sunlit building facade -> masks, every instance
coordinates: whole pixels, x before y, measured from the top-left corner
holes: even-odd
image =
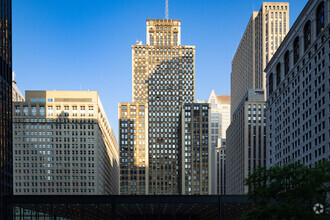
[[[289,3],[281,2],[264,2],[259,11],[254,11],[249,21],[232,61],[231,84],[231,118],[248,90],[249,89],[266,89],[266,76],[264,69],[282,42],[289,30]]]
[[[116,195],[119,191],[119,155],[117,141],[108,120],[97,92],[93,91],[26,91],[26,101],[14,103],[13,122],[13,136],[14,148],[13,152],[14,164],[14,194],[20,195]]]
[[[137,44],[132,46],[132,103],[119,103],[119,132],[120,158],[121,164],[120,185],[123,187],[120,194],[164,194],[173,195],[181,193],[180,172],[181,146],[180,141],[180,124],[179,117],[181,108],[183,103],[193,103],[195,99],[195,46],[181,46],[181,20],[148,19],[147,22],[147,44],[143,45],[139,40]],[[135,121],[145,126],[135,130],[137,134],[126,135],[126,121]],[[136,106],[136,109],[141,108],[137,106],[144,106],[144,117],[130,114],[122,115],[127,105],[127,112],[131,111],[131,106]],[[145,184],[140,186],[139,178],[143,178],[136,169],[136,165],[129,163],[142,160],[141,168],[145,173]],[[139,177],[134,174],[139,173]],[[142,165],[147,166],[144,169]]]

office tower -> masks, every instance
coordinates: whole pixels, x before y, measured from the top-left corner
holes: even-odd
[[[244,180],[253,170],[259,166],[265,166],[266,158],[265,144],[266,140],[265,131],[265,123],[266,123],[264,110],[265,108],[265,97],[264,90],[249,90],[233,115],[233,120],[227,131],[226,167],[226,194],[230,195],[235,194],[246,194],[248,191],[248,187],[244,185]]]
[[[253,12],[236,52],[232,61],[231,86],[231,118],[248,90],[249,89],[265,89],[266,85],[265,81],[266,77],[264,71],[267,64],[283,40],[289,29],[289,4],[287,3],[264,2],[258,12]]]
[[[182,175],[180,175],[181,181],[181,194],[194,195],[205,195],[210,194],[209,192],[211,188],[210,174],[211,168],[211,159],[209,156],[211,153],[209,130],[210,124],[209,118],[210,114],[209,104],[191,103],[186,103],[182,105],[182,110],[180,114],[181,122],[181,134],[180,136],[182,149],[181,150],[181,156],[179,156],[181,162],[180,166]]]
[[[95,194],[100,195],[119,194],[118,174],[119,158],[117,141],[110,125],[97,92],[93,91],[26,91],[26,102],[14,102],[14,142],[14,194],[19,195],[52,194],[91,195]]]
[[[263,141],[265,128],[263,123],[257,123],[261,126],[256,130],[254,126],[248,135],[246,130],[241,130],[241,126],[247,126],[248,122],[248,115],[243,116],[237,112],[247,113],[246,108],[241,108],[247,104],[252,104],[247,99],[255,93],[265,97],[258,99],[258,106],[264,106],[265,102],[265,98],[266,78],[264,70],[269,61],[280,45],[289,29],[289,3],[284,3],[264,2],[258,12],[253,12],[243,36],[234,56],[232,63],[231,84],[231,124],[227,130],[227,149],[226,153],[227,159],[226,163],[227,187],[227,194],[240,194],[247,193],[248,189],[244,185],[244,179],[256,166],[265,166],[265,158],[263,153],[266,146]],[[244,158],[251,147],[253,152],[258,152],[253,157],[253,164],[248,164],[249,159]],[[240,157],[245,163],[241,161],[236,162],[235,158]],[[256,137],[252,141],[248,143],[249,137]],[[253,119],[260,116],[252,115]],[[235,164],[232,160],[235,159]],[[244,154],[237,154],[239,152]]]
[[[211,143],[211,152],[215,152],[215,148],[220,146],[221,142],[226,142],[226,131],[230,123],[230,96],[226,95],[216,95],[213,89],[208,100],[211,108],[211,125],[210,129]],[[218,176],[217,170],[215,165],[217,162],[216,158],[216,154],[212,153],[211,155],[211,163],[213,164],[211,167],[211,190],[212,194],[217,194],[218,191],[217,186],[217,180],[216,176]]]
[[[213,164],[211,165],[215,167],[215,191],[213,194],[221,195],[225,195],[226,193],[226,140],[224,139],[222,139],[220,146],[216,147],[214,150],[215,160],[215,164],[211,163]]]
[[[1,93],[0,98],[1,105],[0,106],[0,131],[1,129],[0,138],[0,159],[1,163],[0,176],[0,219],[5,212],[3,209],[3,196],[12,194],[13,175],[12,168],[13,170],[12,163],[12,1],[10,0],[1,0],[0,11],[1,23],[0,27],[1,29],[0,33],[1,39],[1,49],[0,53],[1,59],[0,66],[1,64],[0,73],[0,89]]]
[[[137,44],[132,46],[132,87],[133,91],[132,104],[141,106],[144,105],[145,111],[144,125],[135,135],[126,135],[126,128],[121,125],[126,126],[126,121],[143,120],[140,115],[138,120],[136,115],[129,114],[126,116],[120,113],[119,118],[121,175],[120,176],[121,194],[180,194],[181,190],[179,175],[180,144],[179,141],[179,114],[182,103],[193,103],[195,94],[195,46],[181,46],[181,20],[175,20],[149,19],[147,22],[147,44],[142,46],[142,42],[138,41]],[[142,178],[134,163],[140,153],[146,155],[145,161],[148,161],[144,170],[146,174],[145,188],[139,185],[141,181],[137,181],[138,178]],[[120,112],[124,106],[129,104],[128,103],[119,103]],[[139,138],[140,142],[135,138]]]
[[[267,167],[276,166],[282,166],[286,164],[298,161],[306,165],[311,166],[320,161],[330,159],[329,138],[330,123],[329,118],[329,106],[330,102],[329,93],[330,89],[329,84],[330,79],[329,68],[329,1],[311,0],[307,4],[297,19],[278,50],[271,60],[266,69],[267,77],[267,140]]]
[[[13,75],[12,86],[12,102],[20,102],[25,101],[24,97],[20,90],[19,89],[15,80],[15,72],[13,72],[12,75]]]

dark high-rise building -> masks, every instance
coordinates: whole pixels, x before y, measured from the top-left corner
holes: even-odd
[[[0,54],[1,58],[0,65],[0,131],[0,202],[0,213],[5,213],[4,212],[3,207],[3,196],[10,194],[12,194],[13,183],[12,164],[12,28],[11,23],[12,19],[11,14],[12,16],[12,4],[11,0],[0,0],[0,11]],[[0,214],[0,218],[4,216]]]
[[[179,166],[181,170],[180,180],[181,190],[181,194],[192,195],[205,195],[209,194],[211,187],[211,180],[210,176],[211,164],[211,157],[208,156],[211,154],[211,146],[209,133],[210,121],[209,119],[210,115],[209,103],[184,103],[182,106],[180,116],[181,129],[180,142],[180,155]]]

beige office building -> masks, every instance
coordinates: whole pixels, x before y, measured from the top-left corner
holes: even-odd
[[[266,165],[266,137],[265,128],[266,130],[265,121],[265,97],[264,90],[249,90],[234,113],[233,121],[227,130],[226,167],[226,195],[235,195],[246,194],[248,191],[248,187],[244,185],[244,179],[250,175],[256,167]]]
[[[233,59],[232,63],[231,84],[231,124],[227,130],[226,172],[226,186],[227,194],[242,194],[247,193],[248,189],[244,186],[244,178],[257,166],[265,166],[265,156],[264,154],[266,145],[263,142],[263,138],[265,129],[262,117],[259,121],[259,115],[254,115],[248,116],[246,105],[251,105],[262,106],[261,113],[265,104],[266,80],[265,68],[285,37],[289,30],[289,3],[268,2],[264,2],[258,12],[253,12]],[[254,121],[257,120],[258,127],[248,131],[247,127],[249,123],[248,117],[252,117]],[[255,103],[248,101],[253,96],[252,93],[258,94],[264,96]],[[256,154],[251,156],[248,152],[256,152]],[[252,136],[252,143],[248,142]]]
[[[14,103],[13,112],[13,136],[14,194],[19,195],[32,194],[36,195],[45,194],[98,195],[119,194],[119,158],[117,141],[108,120],[97,92],[93,91],[26,91],[26,101]]]
[[[132,48],[132,103],[119,103],[119,115],[120,177],[121,194],[162,194],[173,195],[182,193],[179,170],[181,154],[179,113],[183,103],[193,103],[195,98],[195,47],[181,45],[181,21],[166,19],[147,19],[146,26],[147,42],[144,46],[140,40]],[[136,126],[136,129],[132,130],[125,126]],[[145,115],[132,114],[132,112],[141,112]]]
[[[253,12],[253,13],[246,28],[232,61],[231,86],[231,117],[248,90],[249,89],[266,89],[266,76],[264,69],[285,37],[289,30],[289,3],[269,2],[264,2],[258,12]]]

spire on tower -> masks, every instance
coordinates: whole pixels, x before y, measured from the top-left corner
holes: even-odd
[[[169,15],[168,4],[168,0],[166,0],[165,11],[165,19],[169,19]]]

